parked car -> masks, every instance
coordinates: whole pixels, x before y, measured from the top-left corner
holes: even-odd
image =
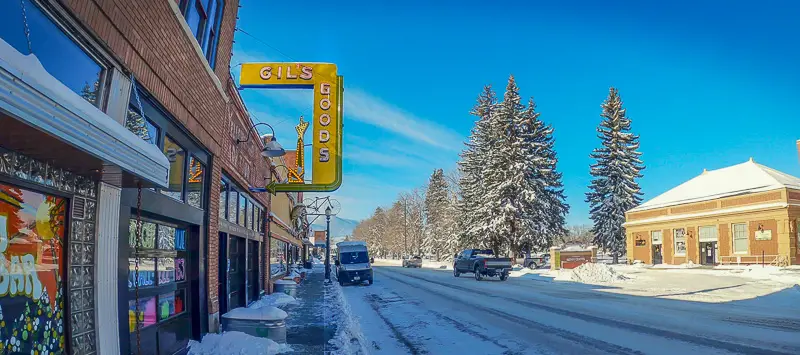
[[[454,276],[459,277],[461,273],[473,273],[477,281],[482,280],[483,276],[488,276],[492,277],[499,276],[501,281],[505,281],[508,277],[509,273],[512,268],[512,258],[506,258],[496,257],[491,249],[467,249],[455,255],[454,266]]]
[[[373,285],[373,272],[371,265],[375,260],[369,257],[366,242],[360,241],[337,242],[337,257],[335,261],[337,279],[340,285],[349,284],[360,284],[366,281],[369,285]]]
[[[528,257],[522,256],[516,259],[516,263],[528,268],[533,269],[537,269],[542,266],[546,264],[549,260],[549,253],[540,253],[538,254],[532,254]]]
[[[410,268],[420,268],[422,265],[422,258],[419,256],[404,256],[402,261],[402,265],[405,269],[406,267]]]

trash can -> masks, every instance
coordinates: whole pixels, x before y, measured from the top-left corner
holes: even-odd
[[[274,292],[281,292],[293,297],[296,297],[297,289],[297,282],[290,280],[277,280],[274,284]]]
[[[222,315],[222,331],[239,331],[256,337],[267,338],[279,343],[286,343],[286,329],[285,318],[289,315],[284,311],[274,306],[268,306],[256,309],[252,309],[240,307]]]

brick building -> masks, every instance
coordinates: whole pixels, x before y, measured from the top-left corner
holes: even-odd
[[[691,262],[697,264],[744,264],[761,263],[781,265],[800,263],[800,179],[751,161],[717,170],[708,171],[648,201],[626,213],[627,255],[631,262],[638,260],[650,264],[681,264]]]
[[[238,0],[168,0],[164,1],[84,0],[26,0],[2,2],[0,17],[6,25],[0,29],[0,125],[0,242],[0,255],[11,260],[31,258],[35,264],[59,264],[64,272],[34,273],[46,291],[20,297],[0,296],[4,316],[14,317],[32,304],[60,304],[57,317],[40,321],[64,326],[61,336],[20,343],[19,351],[28,353],[37,342],[76,354],[115,353],[169,354],[182,351],[189,340],[218,330],[220,313],[253,301],[269,286],[269,195],[249,193],[249,186],[263,187],[273,175],[260,153],[263,146],[230,75],[230,59],[238,6]],[[24,228],[31,208],[38,208],[62,229]],[[26,325],[9,322],[0,331],[0,338],[7,342],[14,329]]]

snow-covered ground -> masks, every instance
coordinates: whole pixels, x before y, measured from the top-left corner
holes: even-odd
[[[570,270],[553,273],[546,269],[533,270],[517,269],[506,283],[493,278],[478,283],[469,274],[456,279],[450,271],[434,269],[405,269],[376,262],[375,283],[371,286],[347,287],[343,289],[351,310],[357,316],[372,353],[425,353],[436,354],[463,353],[499,354],[574,353],[586,354],[631,353],[660,354],[716,354],[739,353],[800,354],[800,311],[800,287],[797,283],[798,270],[735,268],[731,270],[694,269],[657,269],[635,265],[616,266],[601,265],[585,267],[577,272]]]

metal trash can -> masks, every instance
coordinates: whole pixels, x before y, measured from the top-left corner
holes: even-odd
[[[256,309],[249,309],[244,307],[240,307],[222,315],[222,331],[239,331],[256,337],[267,338],[279,343],[286,343],[286,328],[285,319],[288,315],[285,311],[271,306],[268,306]]]
[[[281,292],[293,297],[296,297],[297,289],[297,283],[292,280],[277,280],[274,284],[274,292]]]

